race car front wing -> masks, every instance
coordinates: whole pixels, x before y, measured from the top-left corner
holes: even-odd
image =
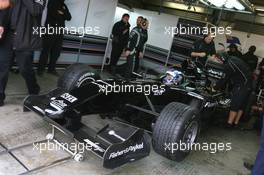
[[[60,145],[64,145],[54,138],[55,129],[63,133],[72,138],[76,141],[88,145],[93,149],[89,149],[103,160],[103,167],[111,169],[118,167],[129,162],[132,162],[148,156],[150,152],[150,140],[148,136],[145,131],[139,128],[133,126],[118,122],[113,122],[104,126],[104,127],[97,130],[93,129],[82,123],[78,130],[71,131],[66,128],[62,125],[56,122],[58,119],[62,119],[65,113],[75,109],[74,108],[79,104],[83,102],[72,94],[61,89],[56,89],[44,95],[32,96],[28,96],[24,101],[24,107],[36,113],[52,126],[52,133],[48,136],[50,138]],[[79,155],[77,151],[73,152],[67,149],[67,152],[71,153],[73,157]]]

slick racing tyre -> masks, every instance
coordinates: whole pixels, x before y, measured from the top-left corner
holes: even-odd
[[[167,105],[162,111],[154,126],[153,131],[153,135],[152,142],[154,150],[159,154],[171,160],[178,161],[182,161],[187,157],[191,150],[186,146],[191,145],[197,141],[200,129],[200,121],[195,109],[187,105],[180,103],[174,102]]]
[[[96,80],[100,79],[100,75],[92,68],[84,64],[77,63],[72,65],[68,68],[66,70],[63,75],[59,78],[57,86],[65,90],[70,91],[76,88],[78,88],[85,85],[86,84]]]

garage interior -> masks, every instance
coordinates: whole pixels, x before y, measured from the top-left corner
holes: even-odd
[[[149,32],[149,38],[144,51],[144,57],[141,63],[142,69],[159,74],[165,73],[171,66],[179,64],[190,57],[189,52],[194,41],[202,37],[196,36],[165,35],[164,26],[190,25],[203,27],[208,25],[213,26],[232,27],[232,36],[240,38],[242,53],[246,53],[251,44],[257,46],[256,54],[259,58],[259,63],[264,57],[264,1],[260,0],[239,1],[246,6],[241,10],[222,8],[209,3],[205,0],[140,0],[136,1],[132,0],[66,0],[65,2],[73,16],[72,20],[66,23],[66,27],[91,27],[91,32],[80,38],[81,33],[74,35],[65,34],[63,42],[63,49],[57,64],[57,72],[62,76],[67,67],[75,63],[85,63],[104,75],[108,75],[106,68],[109,63],[112,41],[110,35],[114,23],[120,20],[124,13],[130,13],[131,27],[135,26],[137,16],[142,15],[149,19],[150,23]],[[112,169],[103,168],[102,161],[94,153],[86,151],[84,155],[84,160],[80,162],[75,161],[67,151],[63,150],[52,151],[48,150],[43,151],[35,150],[33,143],[45,140],[47,134],[51,132],[51,126],[34,112],[23,112],[23,106],[24,100],[27,95],[27,89],[22,77],[18,74],[16,64],[11,70],[6,92],[7,96],[4,107],[0,107],[0,174],[7,175],[29,174],[50,175],[61,173],[67,175],[143,175],[148,174],[161,175],[247,175],[251,172],[243,166],[244,162],[254,163],[260,144],[260,132],[252,128],[260,116],[254,115],[250,116],[247,120],[242,122],[243,129],[229,130],[215,122],[200,132],[199,142],[216,143],[232,143],[232,151],[218,151],[214,153],[203,151],[193,151],[187,158],[180,162],[172,161],[158,154],[151,148],[150,155],[140,160]],[[41,77],[37,77],[41,90],[41,94],[45,94],[57,88],[58,77],[46,73]],[[114,121],[109,119],[102,120],[99,114],[82,117],[82,122],[94,128],[98,128]],[[227,50],[226,35],[215,37],[216,50],[221,50],[222,43]],[[38,65],[39,52],[35,52],[34,59],[34,65]],[[58,138],[72,142],[67,136],[59,133]],[[100,27],[100,33],[93,34],[95,25]],[[123,54],[118,64],[124,63],[125,59]],[[226,120],[227,116],[222,116],[219,120]]]

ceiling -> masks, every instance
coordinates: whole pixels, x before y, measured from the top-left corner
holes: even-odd
[[[257,13],[250,14],[246,14],[229,11],[219,12],[222,11],[218,9],[209,8],[197,3],[197,0],[119,0],[119,3],[123,4],[130,8],[141,8],[154,11],[157,11],[161,13],[166,13],[176,15],[181,17],[186,18],[214,23],[217,21],[216,25],[229,25],[233,27],[233,29],[251,33],[259,34],[264,35],[264,12],[255,11]],[[248,0],[256,6],[262,6],[264,11],[264,5],[264,0]],[[194,2],[189,9],[186,1],[190,2]],[[260,12],[263,16],[258,15]]]
[[[264,1],[262,0],[249,0],[252,4],[257,5],[264,6]]]

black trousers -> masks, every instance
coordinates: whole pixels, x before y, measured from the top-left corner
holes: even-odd
[[[232,91],[232,97],[230,109],[231,111],[238,112],[240,110],[245,111],[246,107],[248,103],[249,98],[252,91],[252,83],[249,83],[243,87],[235,86],[235,87]]]
[[[134,71],[136,58],[137,52],[136,52],[132,54],[127,57],[127,68],[125,74],[125,78],[129,78],[128,79],[132,78],[133,72]]]
[[[135,61],[134,72],[138,72],[140,65],[140,57],[139,59],[140,52],[137,52],[135,57]]]
[[[117,64],[120,58],[124,48],[124,46],[119,44],[113,43],[112,42],[112,47],[111,58],[110,65],[111,67],[115,67]]]
[[[48,70],[51,71],[55,71],[57,61],[60,56],[62,48],[63,40],[63,35],[45,35],[43,38],[43,49],[40,56],[38,68],[38,71],[44,71],[48,61],[49,60]]]
[[[5,90],[8,79],[8,75],[11,61],[14,57],[15,58],[21,74],[25,80],[28,89],[28,93],[31,94],[38,94],[40,89],[39,84],[38,86],[37,82],[33,68],[33,51],[21,51],[13,50],[13,34],[8,33],[10,34],[7,34],[5,39],[0,45],[0,100],[4,100],[5,98]]]
[[[264,88],[264,81],[263,83],[264,79],[264,74],[262,71],[259,76],[257,82],[257,86],[256,84],[257,88],[256,86],[256,91],[259,92],[259,90]]]

